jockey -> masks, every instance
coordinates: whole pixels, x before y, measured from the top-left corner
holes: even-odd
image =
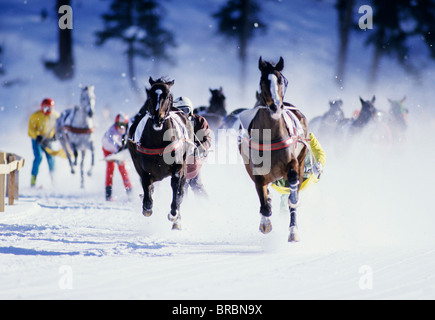
[[[310,148],[308,149],[305,161],[304,173],[303,182],[300,188],[301,191],[306,188],[319,181],[321,174],[326,163],[326,156],[325,152],[317,139],[312,132],[310,134]],[[282,179],[276,181],[271,185],[274,189],[283,194],[281,200],[281,210],[286,211],[288,206],[284,200],[288,198],[287,194],[290,194],[289,184],[286,179],[282,178]]]
[[[190,99],[186,97],[179,97],[173,102],[173,106],[184,112],[189,120],[191,121],[194,130],[195,154],[195,158],[201,161],[207,157],[208,150],[211,146],[211,139],[209,126],[207,120],[203,117],[197,114],[193,114],[193,105]],[[207,194],[203,185],[201,181],[200,172],[198,172],[197,176],[187,181],[186,182],[186,189],[189,185],[193,189],[195,193],[207,197]]]
[[[123,150],[127,147],[126,140],[127,129],[129,118],[123,113],[119,113],[115,119],[115,123],[107,130],[102,139],[103,152],[105,157]],[[112,194],[113,175],[115,167],[115,161],[107,161],[105,187],[105,195],[107,201],[113,201]],[[125,166],[125,161],[116,161],[123,180],[124,186],[128,196],[131,194],[132,186],[128,172]]]
[[[32,140],[32,147],[34,155],[34,159],[31,174],[31,185],[33,188],[36,184],[36,180],[43,157],[43,153],[45,153],[49,168],[51,178],[52,180],[55,167],[55,160],[53,156],[48,153],[46,149],[50,146],[51,142],[55,140],[55,124],[60,115],[57,111],[54,110],[55,104],[53,100],[49,98],[45,98],[42,102],[39,110],[35,112],[30,116],[28,130],[28,134]]]

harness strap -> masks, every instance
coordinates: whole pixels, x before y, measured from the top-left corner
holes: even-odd
[[[288,148],[290,146],[298,142],[298,138],[294,136],[290,136],[289,138],[272,143],[268,144],[261,144],[255,141],[251,140],[249,140],[249,148],[259,151],[275,151]]]
[[[148,112],[140,122],[138,128],[140,124],[140,129],[139,133],[137,127],[134,135],[134,139],[129,140],[136,144],[136,150],[141,153],[146,155],[157,156],[162,156],[163,154],[167,154],[177,150],[183,146],[185,141],[189,142],[185,126],[178,117],[177,115],[170,115],[165,119],[172,119],[175,125],[175,129],[181,137],[181,138],[175,141],[164,147],[158,148],[149,148],[141,146],[139,142],[146,124],[150,118]]]
[[[173,142],[167,146],[166,147],[158,148],[146,148],[138,144],[136,144],[136,150],[141,153],[148,155],[160,156],[164,154],[170,153],[177,150],[181,147],[183,146],[184,140],[185,139],[181,140],[178,140]]]
[[[63,128],[72,133],[79,134],[90,134],[94,132],[95,131],[95,127],[91,128],[79,128],[73,127],[69,125],[67,125]]]
[[[276,151],[280,150],[285,149],[295,144],[295,149],[297,143],[302,143],[309,148],[309,143],[310,139],[303,138],[304,133],[301,125],[299,120],[291,111],[287,111],[286,109],[295,110],[299,110],[295,107],[286,105],[283,111],[282,117],[288,129],[289,137],[278,141],[274,141],[269,144],[259,143],[253,140],[248,136],[238,138],[243,139],[248,141],[249,148],[259,151]]]

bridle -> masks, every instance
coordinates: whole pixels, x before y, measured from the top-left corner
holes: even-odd
[[[252,139],[252,137],[248,138],[248,144],[249,148],[258,151],[276,151],[286,149],[292,146],[296,147],[297,143],[300,142],[306,144],[306,139],[301,139],[295,132],[295,128],[293,128],[293,133],[289,127],[286,128],[289,130],[289,137],[273,141],[269,143],[260,143]],[[276,83],[276,85],[282,85],[282,97],[279,97],[280,103],[276,106],[279,110],[284,107],[284,96],[286,92],[288,84],[288,81],[280,71],[279,73],[281,84]],[[277,101],[278,88],[274,86],[275,93],[269,86],[269,88],[273,102],[274,103],[278,102]],[[278,81],[278,77],[273,73],[268,73],[267,76],[268,81],[270,81],[270,86],[272,86],[272,82],[275,81],[271,76],[272,74]],[[262,82],[265,81],[262,75],[260,82],[260,93],[262,97],[263,102],[266,103],[265,99],[262,92]],[[267,108],[270,112],[271,110],[268,106],[263,106],[259,108]],[[279,117],[285,117],[280,114]],[[287,123],[290,121],[284,121]]]

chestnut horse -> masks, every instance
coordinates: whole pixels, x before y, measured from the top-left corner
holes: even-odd
[[[243,118],[244,113],[251,113],[256,109],[255,114],[239,138],[240,143],[239,150],[244,161],[245,167],[250,177],[254,181],[260,202],[260,212],[261,216],[260,231],[265,234],[273,229],[269,218],[272,213],[268,187],[271,183],[282,178],[288,180],[290,184],[289,206],[290,216],[290,232],[288,240],[291,242],[299,240],[296,221],[296,209],[299,204],[299,188],[302,183],[304,168],[304,160],[307,152],[308,128],[307,119],[298,109],[283,101],[286,80],[281,73],[284,67],[282,56],[276,65],[272,63],[263,61],[260,56],[259,63],[259,68],[261,72],[259,106],[241,113],[239,117]],[[291,128],[288,124],[294,123]],[[292,120],[288,121],[289,116]]]
[[[173,196],[170,212],[167,217],[173,224],[172,229],[181,229],[180,220],[180,207],[183,197],[186,178],[186,159],[191,147],[193,132],[192,126],[182,111],[172,108],[172,97],[170,89],[174,82],[163,79],[153,80],[150,76],[151,89],[147,90],[148,97],[144,105],[134,119],[128,134],[129,140],[128,147],[135,167],[140,177],[144,193],[142,207],[144,216],[151,217],[153,205],[152,195],[154,182],[162,180],[167,177],[171,177],[171,184]]]

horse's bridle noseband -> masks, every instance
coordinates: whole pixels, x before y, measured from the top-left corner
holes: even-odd
[[[286,77],[280,72],[278,72],[280,76],[281,80],[283,83],[283,90],[282,99],[284,103],[284,97],[286,93],[288,85],[288,81]],[[263,80],[264,82],[263,76],[260,80],[260,84],[259,89],[260,96],[262,93],[262,88],[261,84]],[[270,81],[269,78],[270,75],[274,73],[268,73],[268,78],[267,76],[268,81]],[[279,108],[283,106],[283,104],[282,102],[281,106],[277,106],[277,108]],[[270,88],[269,89],[270,91]]]

